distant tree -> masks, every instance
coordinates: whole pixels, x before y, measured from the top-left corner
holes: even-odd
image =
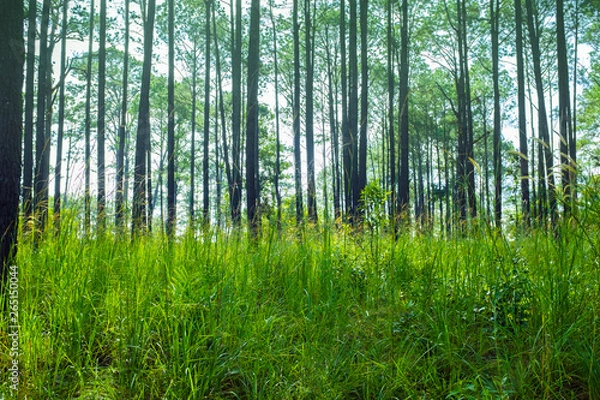
[[[21,166],[21,142],[23,114],[22,88],[23,80],[24,46],[23,27],[24,5],[22,0],[11,0],[4,2],[0,20],[0,77],[0,144],[0,209],[0,293],[4,292],[4,285],[6,281],[9,264],[16,254],[16,249]]]
[[[94,34],[95,8],[94,0],[91,0],[90,6],[89,19],[88,51],[87,58],[86,81],[85,108],[85,133],[84,180],[84,227],[86,235],[89,235],[91,220],[91,197],[90,193],[91,157],[91,105],[92,69]]]
[[[315,161],[314,138],[314,36],[313,23],[311,13],[311,0],[304,0],[305,26],[305,58],[306,80],[305,79],[306,104],[305,108],[306,112],[306,124],[305,122],[306,134],[307,168],[308,185],[307,190],[307,198],[308,216],[311,222],[317,222],[318,217],[317,214],[316,188],[315,179]]]
[[[494,182],[495,191],[494,202],[494,209],[495,223],[497,228],[501,228],[502,214],[502,163],[501,150],[502,146],[501,125],[501,120],[499,74],[499,33],[500,11],[500,0],[490,0],[490,14],[491,30],[492,52],[492,68],[494,113],[493,130],[493,148]]]
[[[106,117],[106,92],[106,33],[107,7],[106,0],[100,0],[100,24],[99,39],[98,62],[98,99],[97,122],[97,176],[98,180],[97,205],[97,229],[101,231],[105,228],[106,221],[105,219],[106,197],[105,147],[106,133],[105,123]]]
[[[210,126],[210,98],[211,88],[210,84],[211,80],[211,59],[210,32],[211,0],[205,0],[205,50],[204,54],[205,58],[204,69],[205,73],[204,84],[204,121],[203,144],[203,222],[207,226],[210,222],[210,204],[209,181],[209,160]]]
[[[295,200],[296,222],[298,224],[302,223],[303,219],[302,177],[301,164],[300,131],[300,99],[301,95],[300,90],[300,31],[298,19],[299,9],[298,0],[293,0],[293,21],[294,57],[293,100],[292,105],[293,123],[294,170],[295,190]]]

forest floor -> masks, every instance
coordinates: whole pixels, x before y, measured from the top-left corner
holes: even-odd
[[[22,234],[18,258],[19,305],[18,358],[11,351],[14,337],[3,329],[10,325],[8,312],[0,316],[0,398],[17,398],[11,387],[9,367],[18,360],[18,399],[509,399],[600,399],[600,235],[582,224],[561,229],[558,235],[536,230],[510,238],[487,230],[460,238],[440,238],[432,234],[389,235],[367,230],[359,235],[346,228],[312,227],[300,232],[265,229],[260,238],[253,241],[240,234],[211,232],[195,237],[187,234],[171,243],[157,234],[132,241],[109,235],[93,239],[80,238],[74,222],[66,223],[58,237],[50,235],[35,246]]]

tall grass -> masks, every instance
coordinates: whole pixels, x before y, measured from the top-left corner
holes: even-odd
[[[248,239],[241,234],[212,231],[195,236],[188,233],[171,243],[158,234],[133,241],[108,234],[91,240],[79,237],[76,229],[66,229],[57,237],[50,234],[36,246],[23,236],[18,258],[21,288],[21,377],[19,398],[40,399],[315,399],[393,399],[479,399],[530,398],[563,399],[600,398],[599,328],[600,286],[600,258],[594,249],[598,235],[569,230],[558,236],[538,231],[510,241],[492,232],[469,238],[442,239],[429,235],[407,235],[394,239],[371,231],[360,235],[333,227],[308,227],[300,231],[265,230],[259,239]],[[5,377],[9,362],[7,336],[0,334],[0,366]],[[10,396],[7,380],[0,380],[0,393]]]

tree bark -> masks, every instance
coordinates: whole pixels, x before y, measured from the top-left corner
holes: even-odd
[[[124,193],[124,167],[125,149],[127,130],[127,113],[128,81],[129,59],[129,20],[130,0],[125,0],[125,18],[124,49],[122,88],[121,109],[118,142],[116,173],[116,194],[115,217],[115,224],[119,230],[122,230],[124,221],[125,198]]]
[[[24,6],[22,0],[13,0],[5,2],[0,19],[0,72],[0,132],[0,294],[4,293],[4,286],[7,281],[8,271],[10,264],[16,255],[21,164],[21,142],[23,111],[22,91],[24,54],[23,20]]]
[[[175,41],[174,28],[174,4],[175,0],[168,0],[168,111],[167,155],[167,234],[170,238],[174,235],[176,226],[176,195],[175,172],[175,92],[174,67],[175,49],[174,43]]]
[[[259,168],[259,132],[258,109],[258,86],[259,74],[260,52],[259,42],[260,38],[260,0],[252,0],[251,6],[250,23],[250,37],[248,53],[248,74],[246,134],[246,179],[247,201],[247,215],[249,226],[253,236],[257,236],[260,223],[259,207],[260,195]]]

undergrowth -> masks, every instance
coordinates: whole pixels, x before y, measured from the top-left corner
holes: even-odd
[[[29,237],[21,236],[18,260],[20,291],[20,378],[18,398],[39,399],[535,399],[600,399],[599,331],[600,271],[597,234],[582,235],[568,231],[559,236],[536,231],[510,240],[489,231],[470,238],[443,239],[428,235],[402,235],[397,239],[372,230],[359,235],[348,230],[328,227],[311,227],[299,232],[266,229],[258,240],[248,240],[244,235],[214,231],[180,237],[169,243],[161,234],[132,240],[108,234],[91,240],[78,237],[76,229],[65,229],[58,238],[50,234],[35,246]],[[0,371],[8,377],[9,338],[0,332]],[[0,392],[7,398],[15,398],[6,378],[0,381]],[[1,327],[8,326],[7,315],[2,314]]]

